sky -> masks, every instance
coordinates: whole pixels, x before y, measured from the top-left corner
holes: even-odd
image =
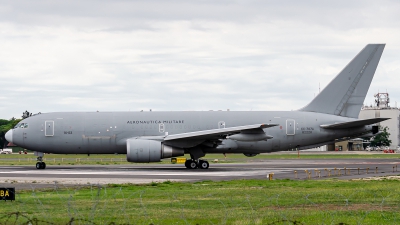
[[[262,0],[224,1],[148,0],[144,1],[124,0],[102,1],[87,0],[83,1],[14,0],[0,2],[0,118],[7,119],[13,117],[20,118],[25,109],[32,113],[66,111],[180,111],[197,111],[220,110],[243,111],[296,110],[308,104],[316,94],[328,84],[367,43],[387,43],[365,102],[368,106],[374,102],[373,95],[378,92],[389,92],[392,107],[400,100],[400,89],[397,77],[400,73],[400,1],[378,1],[368,0],[302,1],[290,0],[274,1]]]

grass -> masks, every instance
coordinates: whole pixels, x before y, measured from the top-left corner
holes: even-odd
[[[382,154],[378,153],[368,154],[345,154],[338,152],[333,152],[328,154],[324,153],[319,154],[317,153],[307,153],[301,152],[299,158],[296,152],[293,153],[288,153],[280,154],[276,153],[270,154],[263,154],[252,157],[247,157],[242,154],[226,154],[226,158],[223,154],[208,154],[203,158],[212,162],[217,158],[219,163],[226,163],[249,162],[256,160],[267,160],[290,159],[400,159],[400,154]],[[69,154],[46,154],[44,158],[45,162],[49,165],[117,165],[132,164],[126,161],[126,155],[102,154],[93,154],[89,156],[85,155]],[[0,165],[33,165],[36,161],[36,157],[31,154],[5,154],[0,156]],[[158,163],[170,164],[170,159],[164,159]],[[185,155],[184,158],[190,158],[190,155]]]
[[[400,182],[395,180],[369,181],[349,181],[335,180],[303,181],[281,180],[268,181],[264,180],[237,180],[233,181],[184,183],[167,181],[162,183],[153,182],[145,185],[115,184],[101,187],[93,186],[78,188],[25,191],[18,192],[16,202],[3,202],[0,217],[0,223],[20,224],[37,219],[44,223],[65,224],[73,219],[76,224],[109,224],[113,222],[117,224],[341,224],[400,224]]]

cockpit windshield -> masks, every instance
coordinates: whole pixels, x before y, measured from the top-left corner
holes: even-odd
[[[28,124],[29,123],[18,123],[14,128],[14,129],[19,128],[23,128],[24,129],[29,127]]]

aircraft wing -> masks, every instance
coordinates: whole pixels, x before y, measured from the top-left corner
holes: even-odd
[[[321,125],[320,127],[322,128],[329,129],[345,129],[357,127],[374,124],[377,123],[390,119],[391,118],[374,118],[370,119],[365,119],[352,121],[346,122],[337,123],[325,125]]]
[[[253,124],[255,125],[251,125],[232,127],[224,128],[207,130],[192,132],[184,133],[169,135],[164,138],[164,141],[180,140],[187,139],[203,139],[201,140],[210,139],[217,139],[221,138],[226,135],[229,135],[239,133],[243,131],[247,131],[257,129],[262,129],[277,126],[280,124]]]

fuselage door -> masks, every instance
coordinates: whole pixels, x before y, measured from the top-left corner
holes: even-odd
[[[45,121],[45,136],[54,136],[54,121]]]
[[[286,134],[289,135],[295,135],[295,120],[293,119],[287,119],[286,122]]]
[[[164,133],[165,131],[165,127],[164,123],[159,123],[159,131],[160,133]]]

